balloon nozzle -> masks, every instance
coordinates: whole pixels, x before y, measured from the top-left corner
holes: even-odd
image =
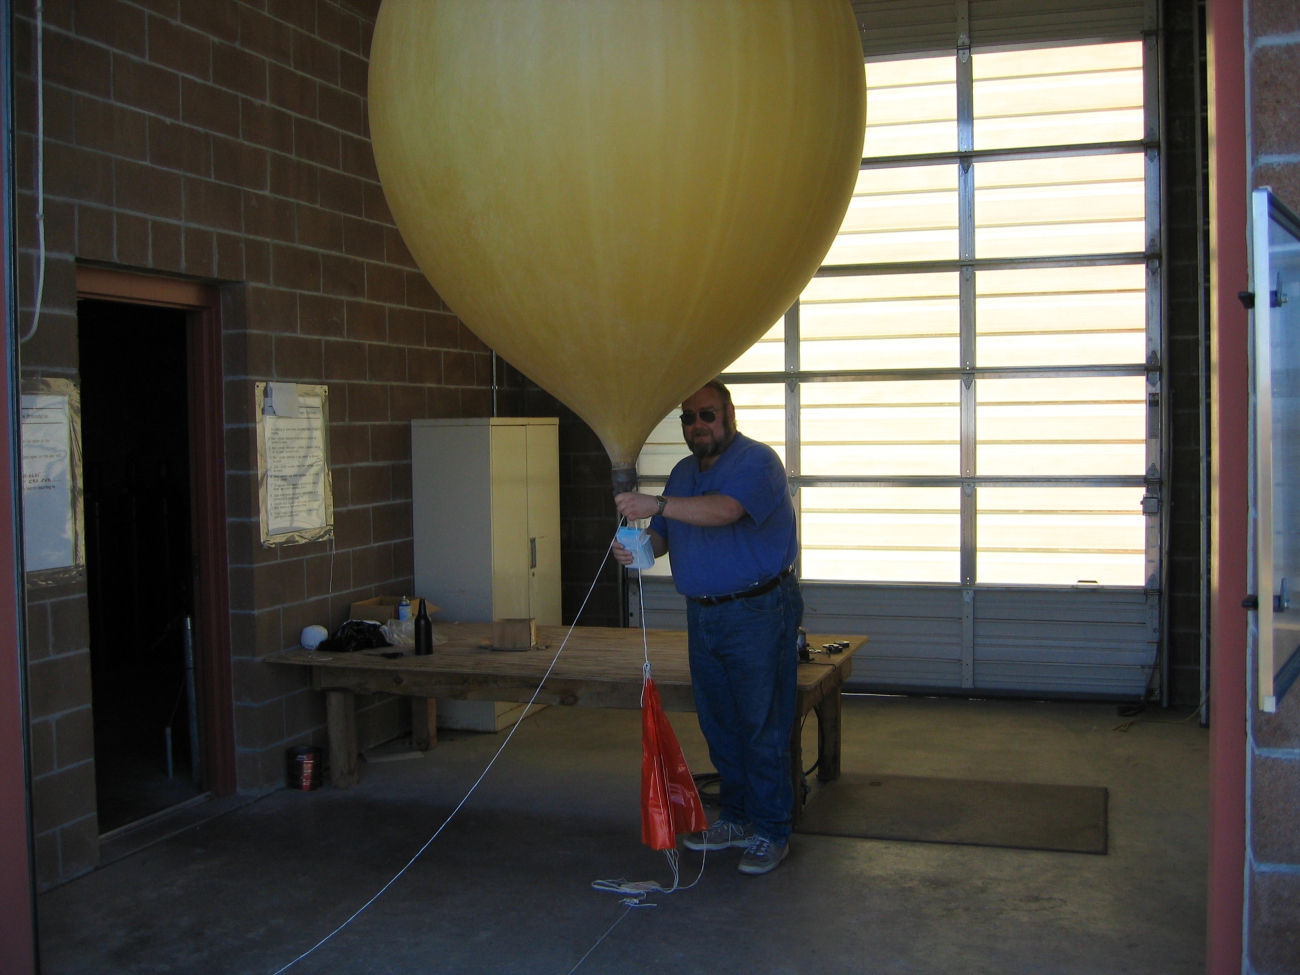
[[[618,494],[636,491],[638,479],[635,467],[613,467],[611,473],[612,482],[614,493]]]

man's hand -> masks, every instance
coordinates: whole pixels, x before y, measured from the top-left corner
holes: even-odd
[[[633,553],[615,539],[612,546],[612,552],[616,561],[622,565],[627,566],[631,564],[633,560]]]
[[[615,500],[618,513],[630,521],[653,517],[658,512],[658,503],[654,496],[633,492],[617,494]]]

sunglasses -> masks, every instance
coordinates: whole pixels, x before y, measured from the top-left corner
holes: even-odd
[[[693,411],[685,410],[681,413],[680,418],[681,423],[685,426],[692,426],[696,421],[697,417],[707,423],[713,423],[716,419],[718,415],[717,411],[709,409],[704,409],[697,412]]]

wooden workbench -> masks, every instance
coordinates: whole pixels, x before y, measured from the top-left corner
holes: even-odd
[[[432,698],[528,703],[567,632],[566,627],[538,627],[538,648],[521,653],[490,650],[492,624],[436,623],[436,631],[448,639],[429,656],[386,659],[379,650],[334,655],[294,649],[268,655],[267,662],[311,667],[313,687],[326,693],[331,784],[345,789],[358,781],[354,695],[382,692],[408,696],[412,701],[413,739],[417,748],[431,748],[436,742],[436,706]],[[627,628],[577,627],[535,701],[550,705],[640,709],[643,655],[641,630]],[[805,716],[815,711],[818,728],[817,778],[826,782],[840,775],[840,698],[843,681],[851,672],[851,656],[867,639],[861,636],[809,635],[810,648],[841,639],[849,642],[849,648],[838,655],[814,654],[812,662],[799,664],[796,717],[791,736],[791,771],[796,797],[794,816],[799,819],[804,789],[801,731]],[[666,711],[695,711],[684,631],[648,630],[646,636],[653,675]]]

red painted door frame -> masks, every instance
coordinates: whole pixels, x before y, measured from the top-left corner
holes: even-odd
[[[190,444],[192,499],[193,550],[196,558],[195,653],[204,788],[216,795],[232,795],[236,787],[232,684],[230,651],[225,490],[222,334],[220,316],[220,292],[215,286],[79,264],[77,271],[78,297],[175,308],[187,311],[188,335]]]
[[[1248,315],[1237,294],[1248,289],[1247,214],[1248,203],[1244,21],[1243,0],[1207,0],[1207,35],[1209,116],[1212,423],[1211,524],[1210,794],[1208,847],[1207,972],[1211,975],[1239,975],[1243,970],[1247,738],[1247,611],[1241,606],[1247,592],[1249,428]]]

